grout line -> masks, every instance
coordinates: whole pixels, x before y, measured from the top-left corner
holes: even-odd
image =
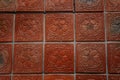
[[[108,80],[108,58],[107,45],[107,30],[106,26],[107,28],[106,23],[106,0],[104,0],[104,23],[105,35],[105,47],[106,59],[106,74],[107,80]]]
[[[12,40],[13,38],[12,43],[12,65],[11,72],[12,70],[11,75],[11,80],[13,80],[13,68],[14,64],[13,66],[14,62],[14,41],[15,29],[15,20],[16,14],[13,14],[13,18],[14,16],[13,21],[13,34],[12,32],[13,37]]]
[[[73,14],[74,16],[74,22],[73,20],[74,24],[73,29],[74,27],[73,31],[74,29],[74,80],[76,80],[76,22],[75,24],[76,20],[75,21],[76,18],[75,13]]]

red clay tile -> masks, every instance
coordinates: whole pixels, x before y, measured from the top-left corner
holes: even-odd
[[[103,44],[94,44],[96,43],[92,44],[88,44],[86,43],[82,44],[78,43],[77,45],[76,54],[77,58],[76,56],[77,60],[76,58],[76,71],[82,73],[105,73],[106,69],[105,53],[105,45]]]
[[[74,37],[74,31],[73,28],[74,30],[73,25],[73,14],[68,14],[70,13],[66,14],[63,13],[59,14],[47,14],[46,17],[46,41],[73,41]]]
[[[104,11],[104,0],[75,0],[76,5],[75,3],[76,11]]]
[[[12,36],[13,22],[13,15],[11,14],[0,14],[0,42],[12,41]]]
[[[42,76],[40,75],[14,75],[13,78],[13,80],[42,80]]]
[[[73,11],[73,0],[46,0],[46,11]]]
[[[17,44],[15,45],[14,60],[14,73],[41,73],[42,71],[42,45],[40,44]]]
[[[107,39],[110,41],[119,41],[120,39],[120,13],[108,13],[107,16],[107,23],[106,21],[107,27]]]
[[[120,73],[120,43],[109,43],[108,46],[108,67],[109,73]]]
[[[44,80],[74,80],[74,76],[72,75],[45,75],[44,78]]]
[[[45,47],[45,73],[72,73],[74,70],[74,48],[72,44],[46,44]]]
[[[120,75],[109,75],[109,80],[120,80]]]
[[[0,44],[0,73],[10,73],[11,71],[12,57],[12,45],[10,44]]]
[[[11,76],[5,76],[7,75],[3,76],[0,76],[0,80],[11,80],[10,77]]]
[[[19,11],[43,11],[44,9],[44,0],[17,0],[16,6],[16,10]]]
[[[15,1],[17,0],[0,0],[0,11],[15,11]]]
[[[76,14],[76,40],[79,41],[104,41],[105,37],[104,39],[105,36],[104,29],[104,14],[102,13],[79,13],[81,14]]]
[[[107,80],[105,75],[77,75],[76,78],[76,80]]]
[[[120,0],[106,0],[106,10],[109,11],[120,11]]]
[[[41,14],[17,14],[16,16],[16,20],[15,35],[15,41],[42,41],[43,37],[43,15]]]

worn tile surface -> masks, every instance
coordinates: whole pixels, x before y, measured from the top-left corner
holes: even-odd
[[[0,80],[11,80],[10,77],[11,76],[4,75],[0,75]]]
[[[29,41],[34,41],[39,42],[37,41],[42,41],[43,37],[43,14],[17,14],[16,17],[15,34],[15,41],[20,41],[18,42],[22,41],[20,42],[26,41],[31,42]]]
[[[75,7],[76,11],[103,11],[104,9],[104,0],[75,0]]]
[[[105,73],[106,68],[105,59],[105,45],[103,44],[77,44],[76,57],[76,71],[79,73]]]
[[[13,15],[11,14],[0,14],[0,42],[8,42],[12,41],[12,37],[13,25]]]
[[[45,73],[73,73],[74,69],[74,48],[72,44],[46,44],[45,47]]]
[[[120,75],[118,74],[113,74],[109,75],[109,80],[120,80]]]
[[[12,63],[11,65],[12,61],[12,45],[8,44],[0,44],[0,73],[11,73],[11,69]]]
[[[108,67],[109,73],[120,73],[120,43],[109,43],[108,46]]]
[[[42,45],[40,44],[17,44],[16,43],[15,48],[14,52],[15,50],[14,57],[14,73],[41,73],[42,71]]]
[[[76,15],[76,40],[79,41],[104,41],[105,37],[104,30],[104,14],[100,13],[79,13],[77,14]]]
[[[46,0],[46,5],[45,3],[46,9],[46,11],[73,11],[73,1],[75,0]]]
[[[46,41],[55,41],[53,42],[57,41],[55,42],[60,41],[73,41],[74,37],[74,32],[73,28],[74,30],[73,25],[73,14],[66,14],[62,13],[60,14],[47,14],[46,17]]]

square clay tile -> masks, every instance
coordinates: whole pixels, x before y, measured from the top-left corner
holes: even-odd
[[[76,11],[104,11],[104,0],[75,0],[75,7]]]
[[[110,41],[119,41],[120,39],[120,13],[108,13],[107,16],[107,22],[106,20],[107,27],[106,25],[107,29],[107,39]]]
[[[33,75],[15,75],[13,76],[13,80],[42,80],[42,75],[39,75],[35,74]]]
[[[45,47],[45,73],[73,73],[74,69],[74,46],[71,44],[46,44]]]
[[[106,66],[105,51],[105,45],[104,44],[96,43],[91,44],[89,43],[90,44],[86,43],[78,43],[77,45],[76,54],[77,58],[76,56],[76,71],[79,73],[105,73],[106,71]]]
[[[104,14],[102,13],[79,13],[77,14],[76,15],[76,40],[79,41],[104,41],[105,40],[104,25]]]
[[[16,11],[44,11],[44,0],[17,0],[16,7]]]
[[[17,0],[0,0],[0,11],[15,11],[15,1]]]
[[[111,74],[110,76],[109,74],[109,79],[107,80],[120,80],[120,73],[119,75]]]
[[[0,73],[11,73],[12,57],[12,45],[10,44],[0,44]]]
[[[74,35],[73,20],[73,14],[68,14],[63,13],[59,14],[47,14],[46,17],[46,41],[73,41],[74,39]]]
[[[108,46],[108,69],[109,73],[120,73],[120,43],[109,43]]]
[[[44,80],[74,80],[74,76],[72,75],[45,75],[44,78]]]
[[[45,4],[46,8],[46,11],[73,11],[73,0],[46,0],[46,6]]]
[[[14,55],[14,73],[41,73],[42,71],[42,44],[15,44],[15,47],[14,52],[15,50]]]
[[[0,42],[12,41],[12,36],[13,22],[13,15],[11,14],[0,14]]]
[[[107,79],[105,75],[76,75],[76,80],[107,80]]]
[[[0,80],[11,80],[10,77],[11,76],[4,75],[0,75]]]
[[[15,41],[42,41],[43,37],[43,15],[41,14],[36,14],[38,13],[34,14],[17,14],[16,17],[15,34]]]
[[[106,0],[106,10],[109,11],[120,11],[120,0]]]

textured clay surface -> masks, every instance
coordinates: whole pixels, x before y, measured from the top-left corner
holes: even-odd
[[[14,73],[41,73],[42,71],[42,45],[40,44],[17,44],[15,45],[14,60]]]
[[[15,34],[15,41],[42,41],[43,37],[43,15],[41,14],[18,14],[16,15],[16,19]]]
[[[120,75],[109,75],[109,80],[120,80]]]
[[[46,11],[73,11],[73,0],[46,0]]]
[[[103,11],[104,9],[104,0],[75,0],[75,5],[76,11]]]
[[[0,11],[15,11],[15,0],[0,0]]]
[[[74,68],[74,48],[72,44],[46,44],[45,47],[45,73],[69,73],[73,72]]]
[[[77,60],[76,58],[76,68],[77,72],[84,73],[105,73],[106,69],[105,56],[105,45],[103,44],[82,44],[78,43],[77,45],[76,56]]]
[[[42,76],[40,75],[14,75],[13,78],[13,80],[42,80]]]
[[[46,17],[46,41],[73,41],[74,36],[74,32],[73,28],[74,30],[73,25],[73,14],[66,14],[63,13],[59,14],[47,14]]]
[[[106,0],[106,10],[109,11],[120,11],[120,0]]]
[[[108,46],[108,65],[109,73],[120,73],[120,43],[109,43]]]
[[[16,6],[16,10],[19,11],[43,11],[44,9],[44,0],[17,0]]]
[[[74,76],[72,75],[45,75],[44,78],[44,80],[74,80]]]
[[[12,55],[12,45],[8,44],[0,44],[0,73],[10,73],[11,71]]]
[[[0,80],[11,80],[10,77],[11,76],[0,76]]]
[[[13,22],[13,15],[11,14],[0,14],[0,42],[12,41],[12,36]]]
[[[119,41],[120,39],[120,13],[108,13],[107,16],[107,24],[106,22],[107,26],[107,37],[109,41]]]
[[[79,41],[104,41],[105,34],[104,31],[104,14],[100,13],[79,13],[77,14],[76,15],[76,40]]]
[[[106,80],[106,76],[104,75],[77,75],[76,78],[76,80]]]

